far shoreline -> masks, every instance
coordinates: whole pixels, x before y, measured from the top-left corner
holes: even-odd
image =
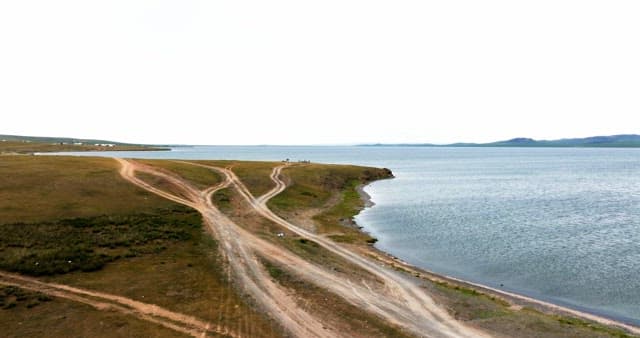
[[[512,292],[502,290],[478,283],[435,272],[409,263],[396,256],[377,247],[373,244],[370,249],[381,255],[388,260],[399,265],[406,271],[403,273],[418,280],[425,279],[437,283],[445,283],[455,286],[460,286],[473,289],[480,293],[498,298],[505,301],[513,306],[517,306],[521,307],[526,306],[539,310],[546,314],[557,315],[570,316],[608,326],[619,328],[636,335],[640,335],[640,326],[630,323],[625,322],[618,318],[600,313],[592,313],[587,310],[580,310],[572,308],[568,306],[556,304],[552,302]],[[376,205],[369,194],[364,190],[377,180],[358,186],[357,190],[365,206],[359,211],[358,215],[365,210]],[[353,223],[363,233],[370,234],[364,226],[356,222],[354,216]],[[417,273],[420,277],[415,277]]]

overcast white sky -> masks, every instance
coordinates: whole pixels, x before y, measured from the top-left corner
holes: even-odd
[[[369,142],[420,142],[491,141],[515,137],[552,138],[640,132],[640,1],[539,0],[535,1],[417,1],[389,0],[193,1],[181,0],[37,1],[0,1],[0,134],[85,137],[151,143],[230,144],[341,144]]]

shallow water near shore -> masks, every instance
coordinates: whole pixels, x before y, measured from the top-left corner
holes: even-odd
[[[76,153],[82,155],[151,158],[268,160],[292,159],[328,163],[356,164],[390,168],[397,178],[373,183],[365,188],[375,204],[358,215],[356,221],[379,239],[377,247],[417,266],[440,273],[640,325],[640,149],[554,148],[434,148],[412,147],[321,147],[231,146],[210,147],[176,147],[172,152],[106,152]]]

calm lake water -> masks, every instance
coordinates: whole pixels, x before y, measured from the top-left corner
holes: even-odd
[[[503,148],[339,147],[177,147],[170,152],[81,153],[77,155],[106,155],[127,157],[200,159],[281,160],[285,158],[328,163],[347,163],[391,168],[396,175],[395,179],[376,182],[366,188],[376,205],[357,216],[357,222],[379,239],[377,247],[413,264],[433,271],[640,325],[640,149]]]

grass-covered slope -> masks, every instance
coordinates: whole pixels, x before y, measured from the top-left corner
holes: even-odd
[[[363,233],[353,225],[352,218],[363,208],[364,203],[357,188],[372,181],[392,177],[392,173],[387,169],[372,168],[356,166],[308,164],[306,165],[295,165],[287,168],[283,171],[283,175],[289,182],[287,189],[269,202],[269,207],[282,215],[295,218],[295,214],[306,213],[310,215],[313,220],[317,232],[326,234],[335,241],[350,243],[371,243],[375,240]]]
[[[48,281],[124,296],[145,303],[156,304],[173,311],[195,316],[216,325],[221,324],[244,336],[276,337],[281,335],[281,329],[252,307],[237,291],[219,254],[218,243],[203,229],[201,217],[198,212],[156,196],[131,184],[120,177],[118,163],[112,159],[102,158],[27,156],[0,156],[0,271],[9,271],[38,277]],[[39,301],[27,292],[8,289],[13,294],[2,296],[6,309],[0,309],[0,331],[16,337],[65,337],[72,333],[79,336],[89,336],[92,330],[98,336],[121,337],[139,336],[178,337],[183,335],[148,322],[117,313],[99,311],[85,305],[54,297],[49,301]],[[195,184],[207,185],[218,181],[218,175],[169,162],[155,163],[194,180]]]
[[[14,223],[49,222],[57,220],[81,217],[92,217],[106,215],[128,215],[174,206],[170,202],[138,188],[123,180],[118,173],[119,167],[117,161],[107,158],[54,157],[38,156],[0,156],[0,224]]]

